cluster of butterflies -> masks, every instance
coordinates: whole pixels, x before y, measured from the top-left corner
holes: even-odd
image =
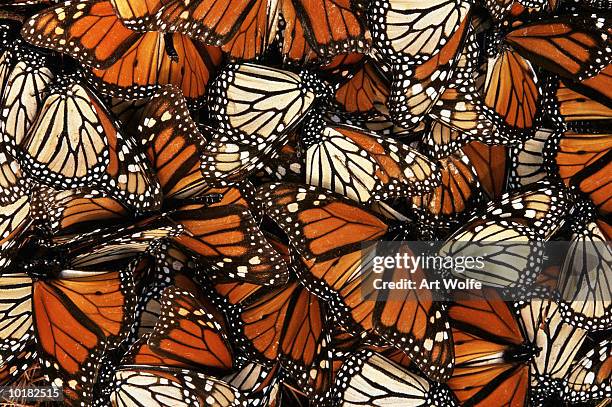
[[[0,386],[14,386],[35,368],[48,384],[62,388],[63,404],[75,406],[498,406],[608,405],[612,395],[612,4],[607,0],[217,0],[7,0],[0,5]],[[438,255],[457,257],[484,253],[484,267],[433,270],[418,268],[408,277],[417,282],[432,278],[470,278],[484,283],[483,289],[448,292],[444,302],[430,289],[390,291],[373,289],[373,257],[381,241],[398,241],[401,254],[413,254],[410,241],[429,241]],[[393,267],[384,269],[383,279],[393,281],[406,275]]]

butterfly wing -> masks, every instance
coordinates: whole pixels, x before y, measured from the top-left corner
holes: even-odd
[[[64,77],[59,78],[55,88],[50,92],[43,105],[36,121],[30,130],[22,146],[25,170],[32,176],[49,185],[59,188],[74,188],[95,185],[105,190],[112,196],[124,202],[138,211],[144,211],[156,208],[160,205],[161,193],[158,182],[151,173],[144,155],[140,154],[131,140],[123,136],[99,99],[75,78]]]

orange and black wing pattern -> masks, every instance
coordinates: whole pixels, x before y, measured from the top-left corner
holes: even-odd
[[[387,232],[387,225],[373,214],[360,208],[346,199],[322,189],[286,183],[272,183],[261,187],[257,193],[257,198],[265,211],[287,234],[291,244],[305,259],[327,259],[335,257],[344,252],[354,251],[355,246],[363,242],[380,238]]]
[[[508,171],[506,164],[508,148],[504,146],[488,145],[477,141],[473,141],[462,148],[475,170],[481,185],[489,197],[493,199],[500,197],[505,190],[507,181]]]
[[[377,107],[385,105],[389,94],[389,84],[387,79],[379,72],[375,65],[365,61],[346,81],[339,86],[335,93],[336,101],[348,112],[359,112],[363,113],[376,111]]]
[[[612,211],[611,188],[612,179],[611,175],[612,167],[612,134],[601,134],[579,133],[571,131],[566,132],[548,140],[555,160],[551,165],[556,169],[558,175],[568,187],[575,188],[588,197],[596,206],[602,215],[608,215]]]
[[[160,182],[165,199],[177,200],[188,199],[199,195],[205,191],[208,187],[202,176],[200,169],[200,151],[202,146],[206,141],[198,130],[190,115],[186,102],[179,89],[172,87],[166,87],[163,91],[159,92],[143,109],[138,129],[144,141],[145,154],[152,164],[152,168]]]
[[[139,40],[141,34],[126,28],[116,16],[111,3],[107,1],[98,2],[92,1],[80,1],[53,7],[45,10],[31,18],[22,29],[22,35],[28,41],[37,46],[50,48],[59,52],[64,52],[75,56],[83,60],[89,65],[98,69],[105,69],[111,66],[129,49]]]
[[[249,209],[241,205],[234,204],[211,207],[201,204],[194,204],[178,208],[170,217],[185,228],[185,233],[175,238],[175,242],[196,255],[201,261],[220,271],[219,278],[224,279],[236,279],[261,284],[278,284],[286,281],[288,274],[287,265],[266,239]]]
[[[536,65],[561,76],[573,80],[582,80],[597,73],[608,65],[612,57],[609,51],[609,43],[608,34],[603,28],[602,18],[586,18],[582,22],[578,17],[575,22],[570,18],[561,18],[553,21],[532,23],[523,25],[507,34],[504,41],[512,46],[518,53]]]
[[[271,363],[279,360],[281,365],[300,385],[302,390],[310,394],[324,394],[331,386],[330,373],[329,332],[325,322],[327,317],[325,304],[296,281],[292,281],[283,286],[271,289],[241,290],[246,296],[238,302],[230,320],[235,322],[239,328],[244,346],[252,352],[255,357],[266,363]],[[222,287],[216,287],[218,294],[223,292]]]
[[[136,305],[132,284],[127,272],[117,272],[82,274],[76,271],[73,276],[68,272],[60,278],[44,282],[34,282],[32,298],[32,305],[39,357],[51,382],[63,388],[67,404],[76,405],[93,399],[93,388],[104,352],[109,348],[117,347],[126,337],[132,324]]]
[[[537,351],[526,344],[513,312],[494,289],[485,289],[481,291],[465,291],[455,298],[455,303],[449,307],[449,314],[453,328],[454,349],[456,362],[454,372],[448,383],[458,400],[464,405],[526,405],[528,398],[530,382],[528,360]]]
[[[234,364],[232,351],[222,326],[216,319],[190,292],[171,286],[164,290],[160,299],[161,304],[160,315],[155,327],[148,337],[147,344],[151,352],[163,358],[168,358],[181,364],[202,370],[209,370],[219,372],[226,372],[231,370]]]
[[[221,61],[221,51],[216,47],[198,45],[187,37],[179,34],[168,36],[161,32],[137,32],[127,28],[117,16],[110,1],[96,2],[92,0],[87,0],[54,7],[45,10],[29,19],[22,31],[24,38],[32,44],[68,54],[91,68],[89,75],[104,92],[118,97],[139,98],[152,93],[161,85],[173,84],[180,88],[188,98],[195,99],[203,96],[208,82],[216,67]]]
[[[439,161],[442,181],[440,185],[436,187],[433,192],[419,196],[411,197],[412,205],[421,211],[421,215],[425,219],[432,218],[435,220],[440,220],[449,221],[458,219],[463,214],[469,213],[469,209],[477,202],[481,199],[480,184],[478,176],[468,157],[460,150]]]

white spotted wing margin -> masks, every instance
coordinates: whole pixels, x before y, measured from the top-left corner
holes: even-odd
[[[353,407],[381,405],[408,406],[423,406],[448,407],[457,405],[449,389],[442,384],[438,384],[430,381],[418,374],[407,370],[401,366],[381,355],[370,350],[363,349],[358,351],[345,361],[339,372],[334,386],[330,392],[329,399],[344,407]]]
[[[238,389],[219,379],[200,373],[184,369],[142,365],[125,365],[115,372],[114,390],[111,395],[111,404],[116,407],[151,407],[184,406],[231,407],[245,405],[246,397]]]
[[[584,402],[591,400],[598,400],[612,397],[612,378],[610,374],[610,366],[612,363],[612,343],[609,338],[599,343],[582,358],[574,364],[569,373],[565,382],[564,394],[563,398],[571,403]]]
[[[218,122],[219,128],[211,131],[212,137],[202,153],[202,170],[205,180],[213,186],[224,186],[239,182],[251,173],[262,168],[266,162],[278,155],[280,148],[285,144],[290,133],[304,118],[315,100],[316,94],[310,85],[310,81],[295,73],[252,64],[231,64],[219,75],[211,87],[209,98],[213,118]]]
[[[419,195],[430,192],[442,181],[437,164],[409,146],[390,138],[380,137],[373,133],[348,126],[322,126],[318,132],[309,138],[313,141],[306,151],[306,179],[309,184],[329,189],[361,203],[370,203],[375,201]]]
[[[84,187],[96,187],[105,191],[114,198],[118,199],[137,212],[145,212],[158,209],[161,204],[161,190],[158,180],[153,174],[146,158],[137,148],[135,142],[120,133],[119,127],[96,94],[81,81],[78,76],[61,76],[49,88],[48,96],[44,101],[37,119],[33,124],[20,145],[22,166],[26,173],[46,185],[59,189],[70,189]]]

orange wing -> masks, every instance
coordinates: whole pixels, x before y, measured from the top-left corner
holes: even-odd
[[[184,35],[176,34],[168,36],[158,32],[148,32],[141,35],[135,43],[123,53],[115,63],[104,69],[93,69],[90,76],[97,82],[102,92],[118,97],[130,98],[141,95],[161,85],[172,84],[178,87],[187,98],[194,99],[204,96],[209,79],[213,76],[216,66],[220,64],[222,57],[220,49],[212,46],[201,47]],[[167,50],[171,46],[176,52],[175,56],[170,56]],[[168,38],[172,38],[172,44],[165,43]]]
[[[387,226],[376,216],[362,209],[347,199],[323,189],[286,183],[272,183],[261,187],[257,192],[256,198],[264,208],[265,212],[287,233],[291,244],[305,259],[327,259],[336,257],[342,253],[353,251],[360,243],[382,237],[387,231]]]
[[[216,66],[221,62],[221,50],[216,47],[200,47],[183,35],[166,36],[162,33],[156,32],[139,33],[124,26],[117,16],[110,1],[95,2],[91,1],[82,1],[48,9],[32,17],[24,26],[22,33],[25,39],[35,45],[66,53],[92,68],[90,75],[93,80],[97,82],[101,90],[114,96],[130,98],[142,97],[143,93],[150,92],[158,86],[170,83],[179,87],[188,98],[197,98],[203,96],[209,79]],[[172,38],[172,44],[165,43],[167,38]]]
[[[248,26],[251,22],[250,11],[260,9],[258,2],[268,4],[268,0],[242,0],[232,1],[231,5],[226,1],[221,0],[207,1],[196,1],[172,0],[157,13],[157,27],[162,31],[183,33],[208,44],[215,45],[223,45],[230,41],[236,34],[244,23]]]
[[[106,348],[117,346],[126,336],[129,331],[135,311],[135,299],[133,295],[133,287],[126,273],[111,272],[84,276],[79,275],[72,277],[67,275],[47,282],[39,281],[34,283],[33,296],[34,323],[37,340],[39,356],[43,366],[52,366],[44,369],[51,382],[63,388],[66,401],[71,405],[88,404],[92,402],[93,386]]]
[[[288,274],[287,266],[280,255],[275,251],[262,233],[257,223],[249,210],[239,204],[210,207],[203,205],[188,205],[177,209],[171,216],[174,221],[184,226],[186,230],[184,234],[175,238],[176,243],[196,254],[199,259],[221,271],[219,277],[223,279],[238,279],[259,284],[278,284],[286,281]]]
[[[474,141],[463,147],[463,151],[467,156],[475,169],[481,184],[485,191],[491,199],[496,199],[505,191],[507,179],[507,170],[506,166],[507,154],[507,148],[504,146],[491,146],[475,141]]]
[[[606,100],[600,101],[601,97],[594,99],[585,94],[579,93],[562,82],[559,82],[554,94],[558,107],[559,113],[566,122],[585,121],[612,120],[612,103],[605,104]],[[601,89],[612,88],[612,84],[605,83],[602,88],[598,86],[597,89]],[[587,90],[588,94],[593,94]],[[586,89],[582,86],[581,90]],[[588,80],[583,82],[585,84]]]
[[[608,65],[612,57],[606,49],[609,45],[606,32],[596,27],[596,21],[587,19],[583,22],[570,21],[570,17],[551,21],[523,25],[509,33],[505,39],[517,52],[536,65],[569,79],[580,80],[595,74]]]
[[[453,354],[450,330],[446,317],[445,305],[434,299],[432,292],[428,288],[398,290],[378,289],[376,279],[400,283],[409,279],[418,288],[426,277],[424,271],[420,268],[411,272],[401,269],[385,270],[383,275],[373,272],[372,260],[374,245],[327,261],[302,260],[308,269],[308,275],[298,274],[302,278],[310,282],[309,286],[318,295],[331,301],[334,306],[336,317],[356,334],[370,333],[382,336],[386,341],[402,351],[431,379],[443,381],[450,377],[453,365]],[[413,256],[412,252],[406,244],[400,248],[401,253]]]
[[[529,387],[529,365],[527,361],[536,351],[523,343],[523,336],[513,314],[495,290],[487,289],[482,291],[462,292],[457,296],[456,301],[449,309],[449,315],[452,319],[456,366],[452,376],[447,383],[463,405],[496,406],[521,406],[526,404]]]
[[[364,62],[362,66],[352,75],[352,77],[342,84],[340,86],[336,92],[336,101],[340,103],[347,112],[368,112],[376,109],[377,105],[385,105],[389,94],[389,85],[386,80],[377,70],[377,68],[370,62]]]
[[[117,18],[110,2],[80,1],[49,8],[34,16],[25,23],[22,32],[23,38],[35,45],[67,53],[81,62],[99,69],[105,69],[112,65],[131,47],[140,39],[141,34],[128,29]]]
[[[40,283],[40,290],[46,289],[48,296],[44,297],[54,301],[50,294],[58,300],[62,299],[63,306],[77,310],[100,330],[109,348],[117,346],[126,338],[128,332],[127,327],[131,326],[133,319],[133,309],[135,305],[133,295],[133,282],[126,272],[111,272],[107,273],[93,273],[89,275],[82,276],[78,273],[74,276],[67,275],[46,283]],[[35,301],[39,300],[34,293]]]
[[[412,205],[422,211],[425,218],[441,219],[446,221],[455,219],[473,207],[472,203],[479,199],[480,190],[480,186],[476,172],[466,155],[459,151],[452,155],[439,161],[442,178],[441,184],[435,188],[433,192],[422,196],[416,196],[412,197]]]
[[[142,111],[141,120],[138,129],[142,138],[145,142],[145,151],[159,180],[166,199],[184,199],[196,196],[203,192],[207,187],[200,170],[200,147],[206,142],[197,130],[195,122],[191,118],[186,102],[179,90],[173,87],[167,87],[162,91],[155,95]]]
[[[612,212],[612,134],[583,134],[571,132],[567,132],[561,136],[555,155],[555,162],[558,169],[559,175],[566,185],[576,187],[590,198],[602,214],[606,215]]]
[[[302,25],[305,37],[309,42],[313,50],[323,57],[333,56],[341,52],[352,52],[365,51],[367,46],[365,35],[365,27],[353,10],[350,0],[283,0],[283,3],[291,2]],[[288,15],[282,14],[286,20]]]
[[[202,304],[190,293],[174,286],[165,289],[161,297],[161,309],[159,319],[149,337],[147,344],[152,352],[161,356],[198,369],[210,369],[214,371],[227,371],[232,369],[234,363],[231,348],[222,328],[213,315],[204,309]]]
[[[282,1],[281,6],[281,14],[285,26],[282,32],[282,41],[281,52],[285,60],[294,63],[306,63],[317,60],[319,58],[316,52],[312,48],[305,36],[304,28],[300,19],[297,17],[295,8],[291,1]]]
[[[123,205],[118,201],[93,190],[82,189],[84,190],[72,190],[55,192],[47,198],[50,202],[47,207],[48,211],[47,215],[51,229],[61,235],[68,235],[89,230],[103,226],[123,222],[131,216],[131,212]]]
[[[536,113],[538,109],[541,92],[533,69],[529,61],[525,60],[518,54],[509,50],[504,50],[493,62],[489,62],[489,67],[485,84],[485,95],[484,102],[489,107],[500,117],[505,124],[513,128],[526,129],[533,127]]]
[[[183,368],[187,368],[191,365],[178,361],[171,357],[167,357],[161,356],[152,350],[148,343],[149,334],[145,334],[131,345],[130,348],[121,361],[122,364],[131,365],[131,364],[157,366],[166,366]]]
[[[324,364],[329,357],[326,346],[330,342],[325,324],[326,318],[324,305],[316,297],[297,282],[290,282],[284,286],[268,291],[256,291],[240,305],[239,318],[242,333],[246,339],[246,345],[263,361],[274,361],[280,358],[281,364],[291,376],[295,378],[302,389],[309,394],[324,394],[331,384],[329,377],[329,364]]]
[[[255,4],[249,11],[230,41],[226,43],[222,46],[222,50],[230,55],[233,60],[251,60],[263,54],[274,40],[277,33],[279,7],[278,0],[256,0]]]
[[[582,93],[589,95],[589,97],[610,108],[612,108],[612,64],[597,74],[597,75],[579,82],[574,82],[570,83],[570,86],[577,89]]]

